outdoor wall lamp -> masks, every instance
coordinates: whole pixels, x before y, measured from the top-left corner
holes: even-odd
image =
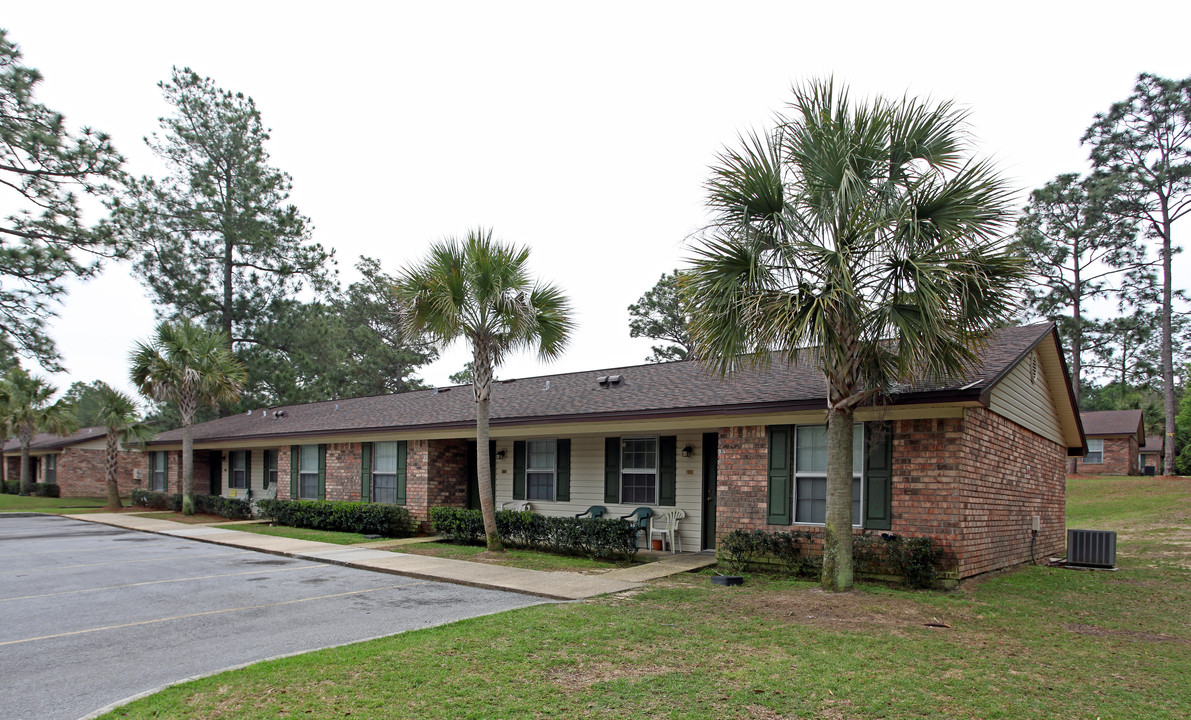
[[[682,457],[687,458],[692,456],[693,450],[692,446],[688,445],[682,449]]]
[[[501,460],[505,459],[506,455],[506,451],[503,449],[501,449],[496,452],[496,459]]]

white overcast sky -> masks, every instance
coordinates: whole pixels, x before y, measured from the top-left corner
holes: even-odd
[[[111,133],[132,174],[158,174],[161,168],[142,141],[169,111],[155,83],[170,76],[171,65],[188,66],[224,88],[252,95],[272,131],[271,162],[293,176],[292,202],[313,221],[315,240],[335,250],[343,282],[355,280],[353,265],[360,254],[378,257],[390,273],[423,256],[429,242],[489,225],[501,239],[530,246],[534,273],[566,288],[577,311],[578,331],[565,357],[547,366],[524,354],[497,370],[505,378],[642,363],[651,343],[629,338],[627,306],[684,259],[684,239],[705,221],[703,184],[716,152],[748,128],[764,126],[789,98],[791,84],[831,74],[857,94],[912,95],[954,100],[969,109],[974,140],[1025,193],[1061,173],[1085,171],[1087,151],[1078,142],[1095,113],[1128,96],[1139,71],[1177,79],[1191,75],[1186,35],[1191,2],[731,2],[450,2],[8,2],[0,24],[44,77],[37,99],[66,115],[71,127],[86,125]],[[126,264],[112,264],[98,280],[74,286],[52,327],[69,372],[53,376],[59,386],[98,379],[128,389],[126,357],[134,340],[148,338],[154,323],[152,307]],[[428,383],[443,384],[469,357],[458,346],[420,374]]]

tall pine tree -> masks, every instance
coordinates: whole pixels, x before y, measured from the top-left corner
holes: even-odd
[[[8,214],[0,222],[0,362],[10,366],[13,353],[35,358],[48,370],[60,370],[58,354],[46,331],[48,319],[55,314],[55,304],[66,292],[64,282],[71,277],[89,277],[98,270],[103,259],[122,255],[127,248],[111,232],[107,222],[88,224],[84,218],[83,197],[109,197],[123,161],[105,134],[85,127],[74,133],[68,128],[64,116],[35,101],[34,93],[43,76],[36,70],[22,65],[20,51],[0,28],[0,189],[0,203]]]
[[[1175,296],[1172,273],[1172,256],[1178,249],[1171,236],[1174,222],[1191,212],[1191,77],[1181,80],[1171,80],[1144,73],[1138,77],[1131,97],[1112,105],[1106,113],[1098,114],[1082,140],[1091,146],[1091,160],[1098,171],[1111,175],[1120,189],[1114,212],[1139,222],[1148,236],[1159,244],[1162,273],[1162,288],[1160,318],[1162,371],[1166,437],[1165,466],[1174,467],[1176,439],[1176,405],[1173,352],[1173,308]]]
[[[160,119],[160,131],[145,141],[170,169],[162,179],[145,177],[129,182],[127,196],[116,206],[122,232],[147,246],[136,268],[164,317],[190,318],[224,334],[231,350],[260,344],[257,329],[277,314],[307,286],[319,292],[333,285],[332,253],[310,240],[310,221],[289,202],[291,176],[270,165],[265,145],[270,136],[251,97],[225,90],[187,68],[174,68],[170,82],[158,83],[174,114]]]

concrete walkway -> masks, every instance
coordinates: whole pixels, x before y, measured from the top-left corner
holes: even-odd
[[[356,568],[477,587],[510,591],[558,600],[576,600],[638,588],[642,582],[715,564],[714,556],[689,554],[667,555],[655,562],[595,575],[565,572],[551,572],[401,553],[367,547],[350,546],[274,536],[202,525],[194,525],[121,513],[65,515],[70,518],[145,532],[160,534],[291,557],[318,561]]]

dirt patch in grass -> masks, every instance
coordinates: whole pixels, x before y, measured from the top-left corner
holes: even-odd
[[[1124,637],[1136,640],[1159,643],[1164,642],[1173,642],[1185,644],[1191,644],[1188,640],[1164,634],[1104,628],[1099,626],[1082,624],[1068,624],[1063,626],[1068,630],[1077,634],[1098,637]]]
[[[658,665],[640,665],[632,663],[594,662],[596,663],[581,663],[580,666],[557,669],[549,673],[550,680],[568,692],[584,691],[597,684],[628,678],[641,678],[683,670],[681,668]]]
[[[861,630],[875,628],[885,628],[895,631],[909,627],[923,627],[933,623],[953,624],[952,618],[938,618],[937,613],[923,607],[911,599],[888,595],[877,596],[861,592],[830,593],[814,588],[794,592],[743,594],[736,596],[727,604],[731,611],[758,617],[768,618],[838,630]]]

